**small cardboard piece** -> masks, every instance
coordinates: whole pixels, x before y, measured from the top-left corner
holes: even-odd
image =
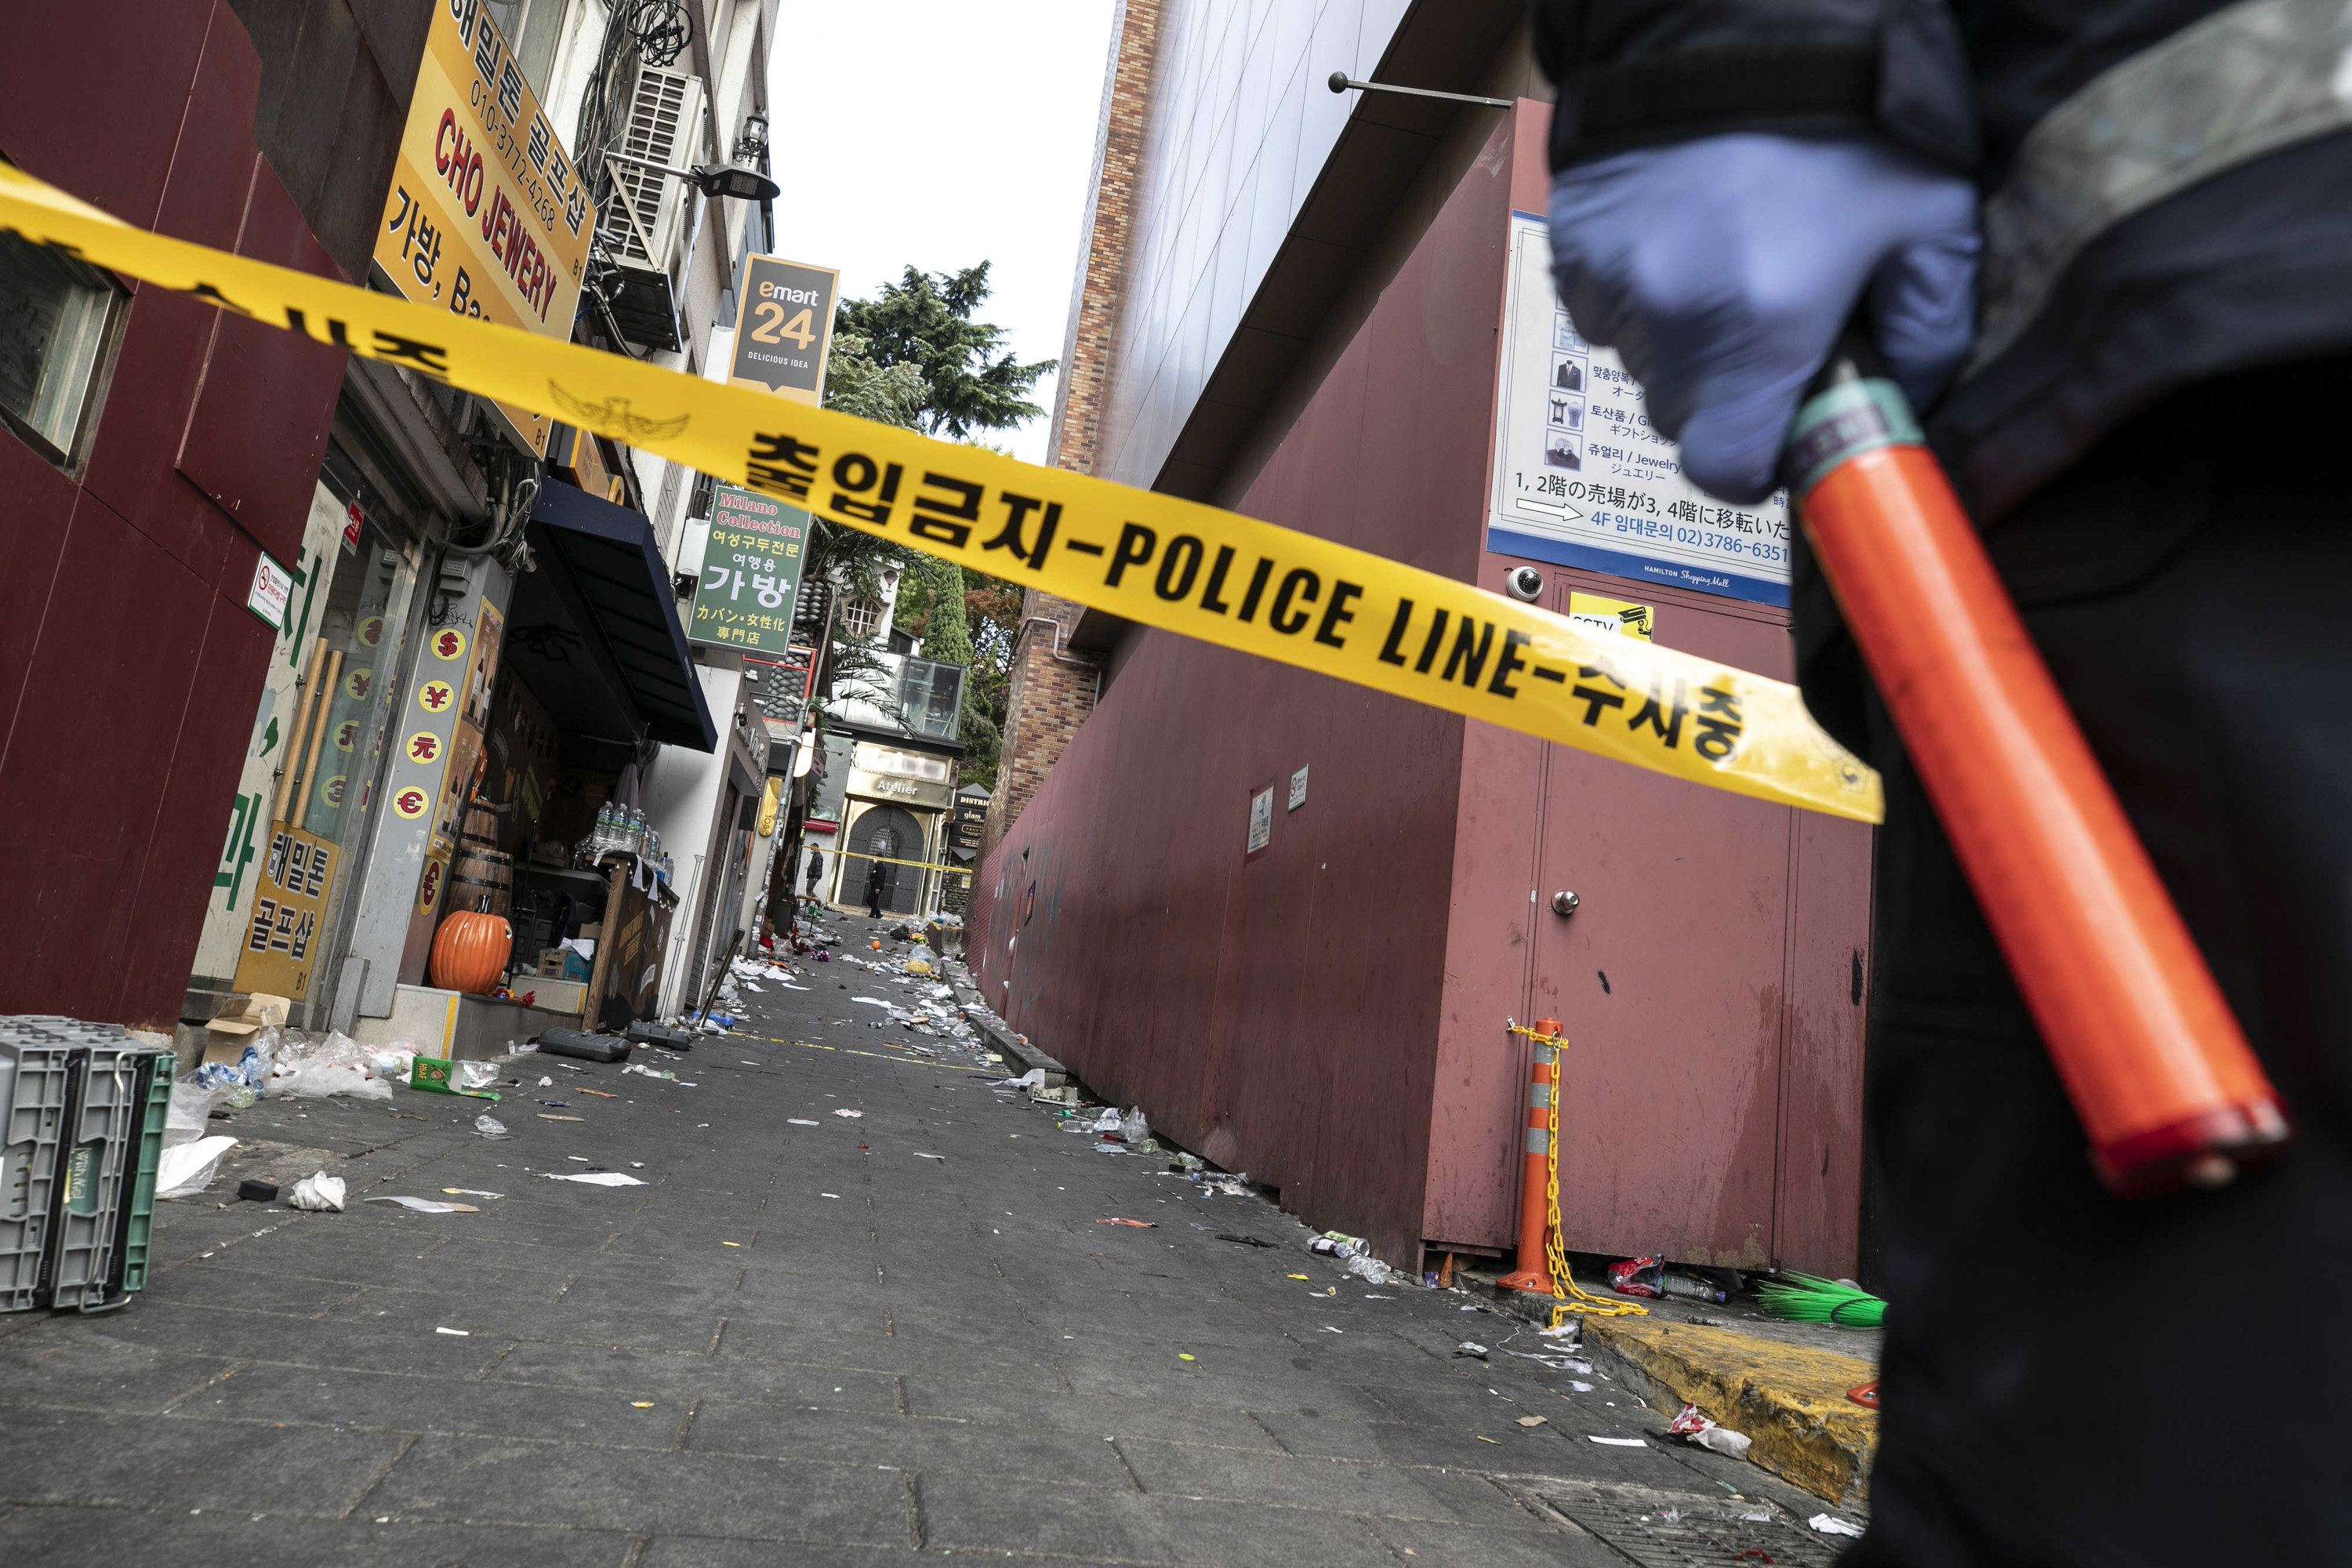
[[[231,994],[219,1014],[207,1024],[203,1062],[235,1064],[240,1060],[250,1037],[265,1027],[283,1027],[290,1008],[290,1001],[283,996],[260,993]]]

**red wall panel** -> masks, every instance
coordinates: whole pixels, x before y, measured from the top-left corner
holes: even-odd
[[[67,475],[0,433],[0,818],[12,825],[12,897],[0,903],[0,1012],[57,1012],[165,1027],[176,1020],[272,635],[243,605],[262,542],[287,560],[298,542],[340,380],[341,356],[150,287],[134,289],[85,468]],[[0,152],[131,223],[323,272],[329,265],[252,141],[260,63],[226,5],[125,3],[43,8],[18,31],[0,68]],[[69,63],[99,58],[114,70],[102,95]],[[201,475],[217,503],[174,468]]]
[[[160,966],[173,1017],[196,931],[138,931],[132,914],[191,689],[210,673],[200,668],[215,597],[208,584],[87,493],[71,516],[40,642],[26,672],[26,698],[0,770],[0,816],[27,852],[16,895],[0,907],[9,963],[0,966],[0,1012],[54,1012],[110,1020],[127,967]],[[200,858],[208,871],[218,852],[226,788],[210,799],[215,827],[194,844],[168,847]],[[169,955],[184,949],[175,973]]]
[[[347,352],[227,311],[209,310],[211,337],[200,389],[177,453],[177,469],[281,563],[291,562],[301,540],[328,428],[348,357]],[[268,161],[254,157],[236,252],[257,259],[340,279],[341,273],[316,241]]]
[[[187,0],[83,0],[70,4],[9,6],[7,47],[0,52],[0,152],[22,167],[134,225],[153,226],[188,107],[192,65],[203,50],[215,7]]]
[[[1107,1096],[1139,1103],[1181,1144],[1281,1188],[1284,1205],[1315,1223],[1368,1235],[1384,1257],[1410,1265],[1419,1253],[1441,1007],[1444,1004],[1465,722],[1454,716],[1294,669],[1157,633],[1146,635],[975,881],[976,964],[991,1003]],[[1240,505],[1244,512],[1467,578],[1478,566],[1504,262],[1507,159],[1486,158],[1456,189]],[[1276,791],[1274,837],[1265,850],[1244,858],[1250,795]],[[1291,772],[1309,766],[1307,805],[1285,810]]]

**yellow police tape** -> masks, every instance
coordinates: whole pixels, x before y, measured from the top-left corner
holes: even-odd
[[[90,262],[488,397],[532,409],[814,511],[816,515],[1157,628],[1252,653],[1719,789],[1874,823],[1883,812],[1879,778],[1814,724],[1792,686],[1675,651],[1578,627],[1563,617],[1446,577],[1238,514],[882,426],[135,229],[15,169],[0,164],[0,226]]]

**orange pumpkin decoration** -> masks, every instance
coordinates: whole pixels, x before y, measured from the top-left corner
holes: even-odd
[[[503,976],[512,949],[512,931],[506,918],[484,912],[460,910],[445,917],[434,937],[429,958],[429,976],[435,987],[484,994],[495,989]]]

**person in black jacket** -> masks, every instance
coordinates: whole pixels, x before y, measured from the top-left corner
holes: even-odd
[[[1550,142],[1555,278],[1580,333],[1620,352],[1696,482],[1735,501],[1769,493],[1798,396],[1857,313],[1915,404],[2084,732],[2298,1126],[2294,1146],[2223,1191],[2133,1204],[2106,1196],[2087,1167],[2080,1129],[1949,847],[1817,572],[1800,550],[1791,590],[1801,683],[1814,715],[1885,773],[1866,1103],[1866,1261],[1890,1300],[1871,1528],[1846,1563],[1915,1565],[2352,1561],[2346,1446],[2321,1425],[2255,1443],[2279,1407],[2329,1415],[2352,1404],[2352,1033],[2334,981],[2352,969],[2352,520],[2332,458],[2352,395],[2352,12],[2312,0],[1937,3],[1934,0],[1537,0],[1536,51],[1559,90]]]

